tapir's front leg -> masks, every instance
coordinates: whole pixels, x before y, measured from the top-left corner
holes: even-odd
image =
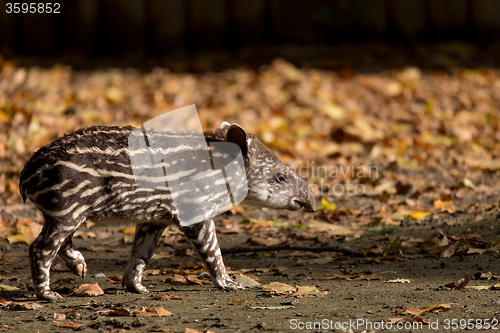
[[[214,220],[207,220],[202,222],[197,223],[190,226],[181,228],[187,237],[194,245],[202,258],[214,284],[220,289],[228,289],[232,290],[241,289],[242,287],[231,279],[228,275],[223,260],[216,236]]]
[[[149,291],[141,284],[144,271],[147,263],[153,255],[158,241],[167,225],[160,223],[144,223],[136,226],[136,230],[131,253],[128,264],[125,269],[122,281],[122,285],[126,286],[129,291],[136,293],[146,293]]]

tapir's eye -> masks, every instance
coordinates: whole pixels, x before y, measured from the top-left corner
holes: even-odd
[[[284,183],[282,182],[286,182],[286,178],[284,174],[280,172],[277,172],[275,175],[275,179],[279,182]]]

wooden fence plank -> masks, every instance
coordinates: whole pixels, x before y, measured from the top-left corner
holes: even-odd
[[[65,6],[72,9],[58,16],[18,15],[12,19],[6,15],[4,2],[0,2],[0,49],[14,49],[20,53],[48,54],[54,52],[64,52],[69,49],[78,48],[88,52],[97,51],[102,54],[152,54],[165,54],[177,48],[187,47],[191,52],[201,48],[220,48],[269,43],[331,43],[363,41],[369,39],[383,40],[394,39],[408,42],[433,39],[449,40],[494,41],[500,39],[500,0],[307,0],[79,0],[58,0]]]
[[[186,5],[184,0],[151,0],[147,15],[148,15],[148,22],[151,26],[152,39],[154,43],[154,50],[157,52],[164,53],[174,48],[182,47],[186,36],[187,23],[186,20]]]
[[[420,0],[390,0],[389,3],[390,11],[395,29],[397,30],[393,32],[397,36],[406,40],[411,41],[416,40],[424,31],[426,27],[426,20],[425,15],[424,2]]]
[[[467,31],[468,15],[467,4],[465,0],[428,0],[427,3],[429,22],[432,33],[434,38],[451,38],[459,34],[470,34]]]
[[[142,52],[144,47],[145,17],[145,3],[141,0],[100,0],[100,9],[103,15],[99,18],[102,20],[98,29],[104,29],[100,47],[107,48],[114,53],[133,52]],[[98,32],[101,36],[101,31]]]
[[[42,15],[46,17],[49,14],[32,14],[34,15],[22,15],[16,20],[15,35],[15,39],[19,39],[22,44],[15,47],[19,50],[20,48],[24,52],[30,54],[34,54],[47,55],[53,52],[54,48],[53,32],[54,30],[54,20],[51,16],[49,19],[42,19]]]
[[[285,23],[285,14],[286,16],[285,9],[287,4],[287,0],[270,0],[269,13],[271,20],[271,28],[272,36],[269,37],[279,41],[286,40],[288,36],[288,30]]]
[[[387,31],[388,26],[387,3],[385,0],[353,0],[351,4],[356,10],[356,14],[355,21],[350,24],[353,30],[357,30],[365,38],[383,38]]]
[[[97,34],[99,9],[98,0],[87,0],[83,1],[79,1],[78,5],[76,9],[78,13],[77,21],[79,25],[79,28],[76,35],[79,41],[79,46],[82,50],[87,51],[95,51],[94,47],[95,48],[97,40]]]
[[[500,32],[500,1],[496,0],[475,0],[471,2],[471,6],[472,20],[475,31],[475,34],[479,40],[489,39],[496,36],[498,39],[498,35]]]
[[[226,33],[227,19],[227,8],[225,0],[214,0],[210,1],[202,0],[190,0],[187,13],[189,29],[189,45],[197,45],[210,48],[220,47],[224,45]]]
[[[5,2],[1,1],[0,4],[0,52],[4,51],[11,51],[13,47],[13,29],[5,8]],[[3,45],[4,50],[1,49]]]
[[[230,4],[231,8],[231,13],[230,13],[235,30],[234,34],[235,38],[241,39],[248,42],[253,43],[261,41],[266,38],[264,37],[265,30],[265,15],[266,5],[265,0],[254,0],[250,1],[246,0],[232,0]]]

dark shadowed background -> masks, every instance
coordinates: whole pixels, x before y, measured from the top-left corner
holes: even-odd
[[[398,67],[413,63],[432,68],[441,68],[456,64],[496,66],[500,63],[500,53],[497,41],[500,34],[500,2],[493,0],[389,0],[315,1],[256,0],[252,1],[222,0],[207,1],[199,0],[84,0],[61,0],[61,14],[7,14],[3,6],[11,1],[0,2],[0,53],[7,57],[15,55],[61,56],[75,67],[91,67],[95,64],[105,64],[103,56],[111,63],[144,67],[167,65],[172,69],[197,71],[220,69],[238,65],[261,65],[280,55],[297,64],[328,68],[354,67],[376,70],[382,67]],[[450,59],[429,60],[429,53],[445,53]],[[441,46],[441,50],[429,49],[428,43],[438,43],[455,42],[450,45]],[[458,42],[474,43],[476,48],[462,48]],[[353,46],[360,43],[368,43],[360,49]]]

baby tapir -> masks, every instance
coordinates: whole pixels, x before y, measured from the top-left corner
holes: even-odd
[[[20,179],[20,191],[24,201],[28,199],[42,212],[45,219],[43,230],[29,248],[32,277],[36,296],[40,299],[55,299],[62,296],[50,290],[50,267],[58,252],[70,270],[78,276],[85,277],[87,270],[86,263],[81,253],[73,248],[72,235],[82,223],[88,219],[97,224],[115,224],[132,223],[137,224],[132,251],[121,282],[130,292],[143,293],[148,291],[141,283],[145,266],[153,254],[157,243],[165,227],[172,223],[180,224],[173,205],[171,190],[167,188],[146,188],[138,186],[134,180],[128,141],[134,127],[99,127],[93,126],[67,134],[37,151],[30,159],[22,171]],[[315,198],[308,184],[261,142],[238,125],[224,122],[220,129],[204,131],[206,142],[229,142],[238,145],[242,152],[247,179],[248,193],[242,204],[280,209],[297,210],[302,207],[313,213],[316,208]],[[189,240],[193,243],[204,262],[214,284],[221,289],[240,289],[239,285],[228,276],[217,240],[214,223],[212,218],[180,228]]]

